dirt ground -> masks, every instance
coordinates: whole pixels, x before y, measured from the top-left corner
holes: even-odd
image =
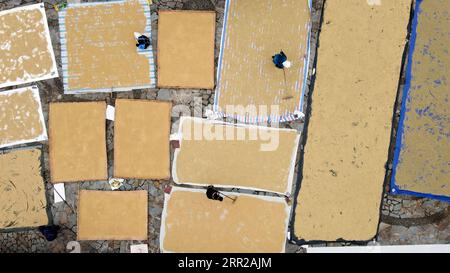
[[[404,196],[395,196],[385,193],[381,213],[381,220],[377,242],[382,245],[403,244],[425,244],[450,243],[450,204],[429,199]],[[9,231],[0,233],[0,252],[70,252],[74,250],[71,246],[71,241],[76,241],[77,223],[77,202],[79,189],[104,190],[111,188],[107,182],[66,183],[66,195],[69,206],[64,203],[53,204],[49,201],[49,213],[54,224],[60,225],[62,229],[56,240],[49,242],[35,229]],[[175,105],[183,105],[189,108],[192,114],[202,113],[205,109],[212,108],[214,92],[210,90],[188,89],[179,90],[169,89],[147,89],[116,93],[100,93],[84,95],[63,95],[63,85],[61,77],[49,80],[38,82],[45,118],[48,126],[48,102],[89,101],[105,101],[109,104],[114,104],[114,99],[119,98],[146,99],[170,101]],[[144,241],[80,241],[81,252],[109,253],[128,252],[130,244],[145,243],[149,245],[149,252],[159,252],[159,234],[164,195],[163,190],[166,185],[172,185],[173,181],[159,181],[127,179],[120,190],[147,190],[149,195],[148,210],[149,214],[148,231],[148,239]],[[225,0],[154,0],[151,7],[152,29],[153,33],[152,42],[156,53],[158,9],[216,10],[216,41],[215,60],[217,64],[224,13]],[[49,27],[59,70],[61,67],[58,20],[57,13],[50,4],[46,4]],[[321,12],[324,0],[313,0],[313,26],[310,76],[314,65],[315,51],[320,24]],[[112,176],[113,136],[114,122],[107,121],[107,144],[109,175]],[[53,191],[49,181],[48,145],[44,143],[43,173],[46,184],[48,200],[53,200]],[[397,123],[400,113],[399,109],[404,80],[402,75],[394,118],[394,128],[391,140],[391,150],[395,140]],[[29,0],[9,0],[0,2],[0,11],[37,2]],[[286,252],[305,252],[302,247],[288,242]],[[303,131],[303,121],[295,121],[283,126]],[[389,179],[392,167],[392,151],[386,168]],[[175,131],[178,125],[179,117],[172,117],[172,131]],[[328,246],[349,245],[342,243],[333,243]],[[50,0],[46,3],[55,3],[60,1]],[[14,86],[7,89],[17,88]]]

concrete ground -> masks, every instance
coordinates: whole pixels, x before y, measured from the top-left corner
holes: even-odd
[[[383,245],[402,244],[432,244],[443,243],[450,244],[450,204],[427,199],[385,194],[381,214],[381,220],[377,242]],[[63,203],[49,204],[53,223],[60,225],[62,229],[57,239],[48,243],[36,229],[0,233],[0,252],[70,252],[76,250],[70,247],[72,241],[76,241],[77,221],[76,211],[79,189],[109,189],[109,184],[105,182],[85,182],[66,184],[66,195],[69,206]],[[167,89],[148,89],[109,94],[69,95],[63,95],[62,79],[58,78],[36,83],[40,89],[45,117],[48,123],[48,102],[101,100],[113,105],[115,98],[170,100],[175,105],[183,105],[188,106],[193,114],[198,114],[211,107],[213,100],[214,91],[190,89],[181,90]],[[127,180],[121,190],[134,190],[143,189],[149,192],[149,207],[148,240],[144,241],[80,241],[81,252],[95,252],[108,253],[129,252],[130,244],[145,243],[149,245],[149,252],[159,252],[159,234],[163,201],[163,190],[166,185],[173,184],[173,181],[131,180]],[[158,15],[157,10],[164,9],[215,10],[217,14],[216,45],[216,64],[218,58],[220,38],[223,21],[225,0],[153,0],[154,5],[151,6],[154,51],[156,51],[156,45]],[[54,49],[59,68],[61,68],[61,63],[57,13],[50,4],[46,4],[48,20]],[[323,0],[313,0],[313,23],[312,48],[315,48],[319,28]],[[112,165],[113,145],[112,141],[114,124],[107,120],[107,143],[109,174],[112,175]],[[44,157],[43,168],[49,200],[53,200],[53,191],[49,181],[48,146],[43,144]],[[9,0],[0,2],[0,10],[8,9],[37,2],[30,0]],[[302,130],[304,125],[300,120],[283,125],[287,127]],[[288,243],[286,252],[304,252],[301,247]],[[177,129],[179,117],[172,117],[172,131]],[[400,111],[397,109],[394,125],[396,128]],[[62,1],[48,0],[44,2],[54,4]],[[400,88],[398,106],[400,102],[402,88]],[[311,59],[315,57],[315,50],[313,50]],[[392,157],[387,166],[392,166]],[[345,245],[335,243],[327,245]],[[395,139],[395,131],[391,140]]]

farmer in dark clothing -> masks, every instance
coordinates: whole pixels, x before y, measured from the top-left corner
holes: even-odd
[[[273,62],[277,68],[281,69],[288,68],[292,65],[291,64],[288,60],[287,62],[287,57],[283,51],[279,51],[281,52],[277,54],[273,56],[272,55]]]
[[[39,231],[43,234],[47,241],[52,241],[56,239],[58,232],[60,229],[60,227],[56,225],[51,225],[47,226],[41,226],[39,227]]]
[[[225,197],[233,201],[233,203],[237,200],[237,196],[233,198],[220,192],[211,185],[209,186],[208,187],[206,193],[207,198],[213,200],[222,202],[225,199],[222,197]]]
[[[151,44],[150,40],[147,36],[139,34],[140,33],[135,32],[134,35],[137,42],[136,45],[139,49],[143,50],[147,49],[150,45]]]
[[[220,192],[216,190],[213,186],[209,186],[207,189],[206,194],[208,199],[220,201],[223,201],[223,197],[220,196]]]

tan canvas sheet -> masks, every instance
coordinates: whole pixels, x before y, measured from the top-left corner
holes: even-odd
[[[46,210],[47,203],[46,199],[44,182],[41,173],[41,151],[38,149],[29,149],[25,150],[18,150],[9,152],[4,154],[0,154],[0,229],[18,228],[27,227],[34,227],[48,224],[48,218]]]
[[[381,1],[381,5],[369,5],[369,1],[351,0],[345,1],[345,5],[340,0],[330,0],[326,3],[318,53],[317,74],[312,100],[312,113],[308,130],[308,139],[305,148],[301,186],[296,209],[295,233],[300,239],[334,241],[338,239],[351,240],[370,240],[376,233],[379,219],[380,205],[391,132],[391,124],[410,13],[411,0]]]
[[[450,8],[450,1],[443,0],[421,1],[417,28],[416,41],[413,56],[410,87],[403,115],[405,115],[401,143],[401,149],[396,171],[395,182],[400,189],[423,193],[450,197],[450,108],[449,104],[450,94],[450,85],[448,81],[450,74],[450,56],[449,52],[450,38],[450,24],[449,20]]]
[[[205,190],[198,190],[174,187],[170,195],[166,195],[161,225],[160,247],[163,252],[169,252],[218,253],[273,253],[284,252],[290,208],[283,198],[260,196],[234,193],[229,195],[238,199],[233,203],[228,198],[221,202],[211,200],[206,198]]]
[[[58,77],[58,73],[53,50],[50,38],[44,4],[41,3],[17,8],[0,12],[0,50],[0,87],[11,86],[52,78]]]
[[[143,54],[138,54],[133,32],[144,33],[147,23],[142,4],[136,0],[129,0],[124,2],[70,7],[66,9],[65,21],[67,45],[68,71],[68,90],[115,88],[142,86],[147,86],[151,84],[149,59]]]
[[[46,140],[47,138],[47,134],[40,99],[38,87],[34,86],[2,92],[0,92],[0,148],[3,147],[32,142]]]
[[[51,180],[55,183],[58,182],[72,182],[92,180],[107,180],[106,132],[106,122],[105,118],[106,102],[81,102],[79,103],[50,103],[49,110],[49,151]]]
[[[182,117],[180,124],[180,134],[181,140],[180,148],[175,151],[174,165],[172,169],[174,181],[183,184],[212,185],[227,187],[234,187],[264,190],[283,194],[291,191],[295,162],[297,154],[299,135],[296,130],[291,130],[251,126],[239,126],[195,118]]]
[[[147,191],[95,191],[81,190],[79,194],[78,217],[78,240],[147,240],[147,230],[148,216],[147,212],[148,206],[148,196]]]
[[[214,54],[215,32],[215,12],[203,11],[164,11],[159,11],[158,24],[158,86],[163,87],[191,88],[214,89]]]
[[[216,101],[222,112],[226,112],[231,115],[236,114],[242,117],[247,113],[250,119],[258,116],[267,118],[268,115],[280,116],[300,109],[300,100],[304,81],[305,69],[304,64],[308,57],[308,34],[310,19],[310,11],[307,0],[281,0],[277,1],[269,0],[250,1],[244,0],[229,0],[228,14],[221,52],[222,56],[219,62],[219,77]],[[272,56],[280,52],[282,49],[292,63],[292,67],[284,71],[275,67],[272,61]],[[226,106],[257,106],[256,112],[252,112],[251,108],[245,109],[236,109],[235,113],[227,111]],[[279,111],[272,110],[273,105],[279,106]],[[267,107],[267,112],[258,108],[261,106]]]
[[[170,179],[170,153],[169,140],[171,117],[171,103],[167,102],[140,100],[134,100],[118,99],[116,101],[114,137],[114,176],[124,178],[157,179]]]

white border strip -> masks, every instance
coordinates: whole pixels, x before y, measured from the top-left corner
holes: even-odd
[[[154,88],[153,84],[149,84],[151,85],[138,86],[128,87],[106,88],[100,89],[92,89],[88,88],[86,89],[70,90],[68,92],[65,86],[65,90],[64,94],[80,94],[99,93],[105,93],[118,92],[131,91],[137,89]]]
[[[33,96],[36,100],[38,103],[38,113],[41,125],[43,129],[43,130],[42,134],[33,139],[24,139],[4,144],[0,144],[0,148],[8,147],[23,144],[35,142],[45,141],[48,139],[45,121],[43,114],[41,101],[40,99],[39,90],[37,86],[33,85],[33,86],[24,87],[22,88],[16,89],[0,92],[0,96],[7,96],[11,94],[27,92],[27,91],[31,91]]]
[[[0,84],[0,88],[2,88],[10,86],[19,85],[50,79],[59,77],[55,56],[50,35],[46,13],[44,3],[35,4],[26,6],[24,6],[0,12],[0,16],[21,11],[28,10],[33,10],[38,9],[42,14],[44,29],[45,27],[44,33],[46,37],[47,43],[47,51],[50,53],[52,61],[52,67],[50,71],[46,74],[40,77],[34,78],[31,75],[30,78],[26,80],[22,80],[10,81]]]
[[[207,186],[212,184],[203,183],[185,182],[180,182],[179,178],[177,174],[177,163],[178,155],[182,147],[183,136],[182,131],[183,125],[186,120],[190,120],[194,122],[199,122],[212,124],[219,125],[230,126],[236,128],[256,129],[265,130],[270,130],[290,132],[295,132],[297,135],[294,145],[295,145],[291,156],[291,163],[286,187],[285,192],[280,192],[272,191],[267,189],[257,188],[235,185],[226,185],[214,184],[214,186],[227,189],[234,188],[267,192],[274,193],[282,195],[291,194],[293,183],[294,178],[295,168],[299,145],[300,138],[301,134],[296,130],[292,129],[278,128],[274,128],[256,125],[248,124],[234,124],[221,121],[204,119],[195,117],[182,116],[180,119],[178,131],[178,135],[181,138],[179,142],[179,148],[175,150],[172,165],[172,177],[174,182],[179,185]]]
[[[206,189],[195,189],[179,187],[172,187],[170,194],[164,194],[164,205],[161,218],[160,236],[159,240],[160,246],[160,251],[163,253],[174,253],[163,248],[164,241],[166,234],[165,230],[168,204],[171,198],[172,193],[179,191],[201,193],[205,193],[205,199],[206,197]],[[242,193],[228,193],[228,195],[240,197],[238,196],[245,196],[266,201],[271,202],[281,203],[285,205],[286,218],[285,221],[285,240],[283,241],[281,253],[285,253],[285,250],[290,217],[290,214],[292,206],[286,204],[285,198],[276,197],[255,195]]]

